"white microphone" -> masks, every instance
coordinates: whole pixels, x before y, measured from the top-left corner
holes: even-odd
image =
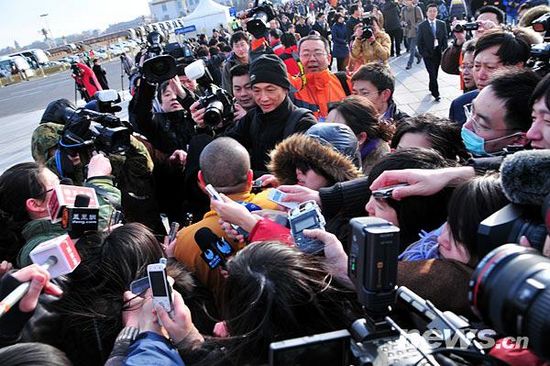
[[[67,233],[42,243],[30,252],[30,256],[33,263],[40,265],[50,273],[51,278],[55,278],[62,275],[70,273],[80,264],[81,259],[72,240]],[[0,302],[0,317],[9,311],[27,292],[32,282],[28,281],[18,286]]]

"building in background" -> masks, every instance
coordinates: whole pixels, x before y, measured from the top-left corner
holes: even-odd
[[[149,5],[151,16],[153,22],[163,21],[183,17],[193,12],[199,4],[201,0],[151,0]],[[233,0],[216,0],[217,3],[227,6],[233,6]]]
[[[179,18],[187,15],[189,7],[188,8],[187,0],[152,0],[149,4],[152,19],[156,22]]]

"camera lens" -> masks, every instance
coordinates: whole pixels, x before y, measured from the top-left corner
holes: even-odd
[[[453,27],[453,32],[463,32],[464,30],[464,26],[463,28],[462,24],[456,24],[454,28]]]
[[[522,247],[514,244],[506,244],[495,249],[482,259],[473,274],[469,284],[469,299],[473,311],[497,331],[505,335],[516,336],[526,336],[528,340],[528,346],[538,355],[546,359],[550,359],[550,319],[547,315],[550,305],[550,259],[544,257],[534,249]]]
[[[370,27],[364,27],[363,30],[363,36],[361,36],[365,39],[368,39],[372,37],[373,35],[373,33]]]
[[[169,71],[169,67],[167,64],[163,59],[160,59],[155,62],[151,64],[151,70],[154,74],[158,75],[162,75],[168,72]]]
[[[220,100],[215,100],[210,103],[205,109],[204,120],[205,124],[212,126],[217,126],[222,120],[223,108],[223,104]]]

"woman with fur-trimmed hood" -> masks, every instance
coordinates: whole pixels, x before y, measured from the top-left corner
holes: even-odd
[[[346,125],[334,123],[319,123],[307,130],[305,134],[295,134],[280,142],[270,154],[271,160],[268,167],[271,172],[277,179],[280,184],[299,184],[315,190],[362,176],[360,168],[361,164],[358,149],[358,141],[352,130]]]

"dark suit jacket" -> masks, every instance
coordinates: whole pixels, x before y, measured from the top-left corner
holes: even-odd
[[[419,24],[417,30],[417,45],[419,53],[424,57],[431,57],[435,56],[437,51],[440,55],[441,52],[447,48],[448,38],[448,33],[445,22],[436,19],[436,36],[438,40],[439,46],[436,48],[434,48],[434,38],[433,34],[432,29],[428,20],[426,20]]]

